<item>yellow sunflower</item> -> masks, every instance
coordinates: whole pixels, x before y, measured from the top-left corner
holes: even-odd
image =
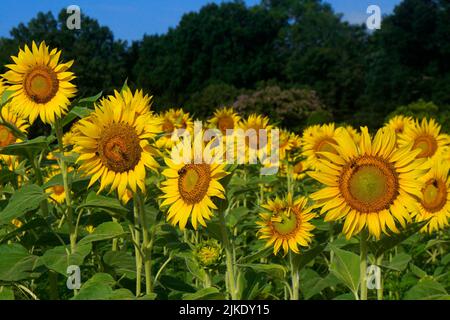
[[[379,240],[381,232],[388,234],[386,227],[395,233],[399,232],[396,225],[395,219],[404,227],[406,223],[411,221],[411,215],[419,209],[414,196],[421,196],[421,184],[419,179],[429,167],[425,159],[415,160],[419,150],[411,150],[411,145],[401,148],[396,148],[396,134],[391,128],[381,128],[372,140],[367,130],[364,126],[361,130],[361,141],[357,145],[346,130],[341,130],[335,139],[337,143],[335,149],[339,153],[321,152],[323,158],[319,160],[316,166],[317,171],[307,173],[313,178],[327,186],[310,196],[321,209],[322,214],[326,213],[325,220],[330,221],[345,219],[343,231],[347,238],[359,233],[366,225],[371,234]]]
[[[343,127],[342,128],[348,131],[350,135],[357,144],[359,143],[360,139],[360,135],[358,131],[353,127],[349,125],[347,125]]]
[[[223,108],[215,111],[213,117],[207,121],[211,126],[211,127],[219,129],[223,135],[227,135],[227,130],[232,130],[238,127],[241,117],[235,112],[234,112],[233,108]]]
[[[4,121],[15,126],[19,130],[26,135],[29,125],[26,121],[22,119],[12,112],[10,103],[8,103],[2,108],[1,113],[2,121]],[[15,135],[7,126],[0,124],[0,149],[9,145],[21,142],[23,141],[15,136]],[[0,154],[0,160],[3,160],[10,170],[14,170],[17,165],[17,156],[8,155]]]
[[[31,51],[26,44],[24,50],[20,49],[17,57],[12,56],[14,63],[5,66],[10,69],[3,76],[11,86],[7,89],[13,91],[12,96],[11,104],[16,112],[23,118],[28,118],[31,123],[39,116],[44,123],[53,123],[57,117],[60,117],[67,112],[70,98],[74,96],[76,92],[76,87],[70,81],[75,78],[74,74],[68,70],[74,62],[59,63],[59,60],[61,52],[56,49],[50,51],[43,41],[38,47],[33,41]]]
[[[139,105],[140,99],[132,99],[133,103],[127,104],[123,96],[115,94],[101,101],[89,116],[80,120],[78,127],[78,133],[73,139],[75,143],[73,151],[79,154],[77,163],[81,163],[80,170],[91,177],[88,188],[93,185],[96,181],[100,181],[99,192],[110,185],[110,192],[117,189],[119,198],[123,198],[128,189],[135,193],[138,189],[145,190],[146,167],[153,170],[157,168],[158,164],[153,157],[152,150],[149,146],[149,139],[153,139],[159,131],[160,125],[159,119],[150,113],[140,114],[135,108],[134,102]]]
[[[50,198],[59,204],[63,204],[65,202],[66,196],[66,192],[63,185],[60,185],[56,184],[46,189],[46,193],[49,194]],[[55,176],[61,173],[58,166],[55,166],[54,169],[47,178],[46,181],[48,181]]]
[[[296,180],[302,180],[306,175],[307,170],[309,169],[308,164],[306,161],[302,160],[297,160],[292,162],[290,169],[290,175],[291,173],[293,179]],[[288,174],[288,169],[287,165],[283,163],[281,167],[281,173],[284,175]]]
[[[224,195],[225,191],[219,180],[228,174],[225,170],[225,165],[218,161],[220,154],[215,155],[210,151],[211,142],[204,148],[201,139],[201,135],[197,135],[193,143],[187,139],[174,146],[172,151],[172,155],[179,154],[185,157],[182,162],[180,158],[168,157],[164,159],[168,167],[161,173],[167,178],[162,183],[161,191],[165,194],[161,196],[164,200],[160,206],[169,206],[167,219],[173,225],[178,225],[183,231],[189,218],[194,229],[197,229],[198,224],[206,226],[205,220],[209,220],[212,215],[211,209],[218,209],[210,198],[215,197],[224,199]],[[205,150],[213,156],[208,160],[203,157],[206,151],[202,151]],[[198,148],[200,143],[201,152],[195,152],[194,148]],[[190,155],[183,154],[183,150],[190,150]]]
[[[303,156],[305,157],[308,164],[311,168],[315,168],[315,167],[318,162],[318,160],[322,158],[321,152],[327,152],[337,154],[336,148],[336,141],[337,131],[338,131],[335,127],[334,122],[330,124],[322,125],[315,125],[308,128],[304,130],[302,138],[303,152]]]
[[[303,197],[293,200],[290,193],[284,200],[277,197],[275,200],[270,200],[261,206],[267,210],[259,214],[261,219],[257,222],[260,228],[258,231],[259,239],[267,240],[266,247],[274,245],[274,254],[277,254],[282,246],[285,256],[290,250],[295,253],[299,253],[299,246],[308,247],[312,240],[313,235],[310,233],[314,228],[310,221],[315,217],[315,213],[311,213],[311,208],[307,208],[307,199]]]
[[[431,233],[443,229],[449,225],[450,213],[450,187],[449,166],[448,162],[443,162],[439,160],[435,161],[431,169],[421,180],[423,182],[421,191],[423,196],[420,199],[419,213],[415,217],[416,221],[429,221],[420,231]]]
[[[403,133],[406,127],[413,126],[414,126],[414,122],[413,118],[408,116],[399,115],[391,118],[385,125],[386,127],[390,127],[391,128],[395,131],[397,135],[399,135]]]
[[[192,135],[193,125],[193,121],[189,114],[185,112],[181,109],[169,109],[163,113],[160,117],[161,119],[163,136],[158,139],[155,144],[158,148],[163,149],[171,149],[175,143],[172,140],[172,136],[176,129],[183,129],[188,130]]]
[[[413,125],[405,126],[403,133],[399,135],[399,139],[398,143],[400,148],[411,143],[413,144],[413,148],[421,151],[417,156],[417,158],[423,158],[432,159],[442,156],[445,149],[450,143],[449,136],[440,132],[441,126],[433,119],[427,120],[425,117],[420,123],[417,119]]]

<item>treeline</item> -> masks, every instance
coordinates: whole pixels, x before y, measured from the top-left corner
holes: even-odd
[[[107,93],[121,86],[127,78],[129,86],[142,88],[154,95],[156,108],[183,107],[200,117],[207,116],[218,106],[235,104],[242,112],[261,111],[273,116],[284,125],[293,128],[312,122],[328,121],[331,117],[338,122],[364,122],[376,127],[391,113],[421,99],[438,107],[437,116],[448,117],[446,110],[450,103],[450,2],[446,0],[405,0],[395,8],[393,14],[384,17],[381,30],[370,33],[362,26],[348,24],[327,4],[319,0],[262,0],[258,6],[247,7],[243,1],[206,5],[199,12],[185,13],[177,27],[162,35],[145,35],[142,40],[129,44],[115,39],[109,27],[100,26],[95,19],[83,15],[81,30],[67,30],[66,23],[67,15],[63,9],[57,18],[50,13],[39,13],[35,19],[11,29],[11,38],[0,38],[0,65],[9,64],[11,54],[16,54],[18,46],[35,41],[45,40],[49,45],[63,49],[63,59],[75,59],[74,69],[81,95],[93,95],[102,90]]]

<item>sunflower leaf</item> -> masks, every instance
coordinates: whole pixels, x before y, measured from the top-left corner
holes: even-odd
[[[358,291],[360,280],[359,260],[359,256],[352,252],[343,250],[333,246],[334,245],[330,245],[331,250],[335,253],[335,257],[332,263],[331,262],[330,270],[337,278],[341,280],[343,284],[349,288],[356,297]]]

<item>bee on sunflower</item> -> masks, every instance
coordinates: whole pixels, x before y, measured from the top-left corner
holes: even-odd
[[[428,120],[425,117],[420,123],[418,119],[412,125],[406,126],[403,133],[399,135],[399,139],[398,141],[399,147],[403,147],[411,143],[413,144],[413,150],[420,150],[420,152],[417,156],[417,158],[422,158],[434,160],[436,158],[440,158],[442,157],[446,147],[450,146],[450,139],[448,135],[441,133],[441,126],[433,119]]]
[[[193,121],[189,114],[181,109],[169,109],[160,115],[163,135],[156,141],[155,145],[159,148],[164,150],[168,149],[169,150],[173,147],[174,143],[172,139],[172,135],[176,132],[177,129],[182,129],[186,130],[192,134],[193,128]]]
[[[117,190],[120,199],[124,198],[128,189],[135,194],[138,189],[145,191],[146,168],[156,171],[159,165],[154,158],[156,153],[148,141],[154,139],[160,129],[160,120],[150,112],[141,115],[135,106],[140,106],[142,97],[135,95],[127,102],[122,94],[115,92],[114,96],[109,96],[101,101],[90,115],[80,120],[77,126],[78,130],[73,139],[74,143],[73,151],[79,155],[76,163],[80,163],[80,171],[91,177],[88,188],[92,186],[96,181],[100,181],[99,193],[108,186],[111,191]]]
[[[73,97],[77,90],[75,85],[70,82],[76,77],[69,70],[73,63],[73,60],[66,63],[59,63],[61,52],[56,49],[51,50],[46,46],[45,42],[41,42],[39,46],[33,41],[31,49],[25,44],[24,50],[20,49],[18,55],[11,57],[15,64],[6,64],[9,71],[2,75],[9,85],[8,90],[13,91],[11,103],[14,112],[18,114],[20,117],[28,119],[31,124],[39,116],[42,121],[50,124],[54,123],[56,118],[60,117],[66,113],[70,103],[69,99]]]
[[[258,238],[267,241],[266,248],[273,245],[275,256],[282,247],[285,255],[291,250],[293,253],[300,253],[299,246],[308,247],[312,240],[313,236],[311,231],[315,228],[310,221],[316,216],[312,211],[312,207],[307,207],[307,198],[301,197],[294,200],[289,192],[286,198],[282,199],[277,197],[275,200],[269,200],[261,206],[266,210],[259,214],[260,219],[257,223],[259,227],[258,234]]]
[[[421,197],[421,186],[420,179],[429,168],[428,162],[424,159],[415,159],[421,150],[411,150],[411,144],[401,148],[397,148],[396,136],[395,131],[389,128],[381,128],[372,140],[366,127],[362,127],[360,144],[356,144],[347,130],[341,130],[335,138],[337,154],[329,152],[321,152],[322,158],[316,162],[316,171],[307,173],[313,178],[325,185],[323,189],[312,194],[311,198],[317,202],[317,207],[321,207],[321,214],[326,214],[325,221],[335,221],[344,219],[343,233],[349,238],[359,233],[363,228],[367,227],[370,234],[379,239],[382,232],[389,235],[388,230],[399,233],[395,220],[404,227],[406,223],[411,221],[411,215],[418,210],[417,202],[414,196]]]
[[[419,211],[415,218],[417,222],[428,221],[421,231],[430,233],[443,229],[449,225],[450,213],[450,187],[449,166],[448,162],[445,162],[440,159],[437,159],[428,173],[421,178],[422,184]]]
[[[194,137],[193,142],[189,139],[184,139],[179,143],[173,147],[172,155],[180,154],[180,157],[165,157],[164,160],[168,167],[161,174],[167,178],[162,183],[161,189],[163,193],[161,207],[168,206],[167,219],[172,225],[179,225],[180,230],[184,230],[190,217],[193,228],[197,230],[198,224],[206,227],[206,221],[211,219],[212,215],[212,209],[218,209],[212,200],[213,197],[225,199],[225,190],[219,181],[228,174],[225,170],[225,164],[222,163],[220,153],[215,154],[212,146],[214,141],[210,141],[205,147],[202,140],[204,135],[199,134]],[[203,157],[207,153],[211,155],[210,160]],[[202,150],[193,150],[198,147]],[[188,150],[187,154],[182,152]]]

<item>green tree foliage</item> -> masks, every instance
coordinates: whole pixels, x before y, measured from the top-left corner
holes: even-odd
[[[32,41],[39,42],[43,40],[49,45],[63,50],[62,59],[67,60],[75,60],[73,70],[77,76],[77,85],[81,95],[86,96],[95,94],[102,90],[111,90],[120,86],[127,77],[126,65],[128,52],[126,43],[122,41],[115,41],[112,32],[108,27],[100,26],[97,20],[82,15],[82,26],[80,30],[69,30],[66,26],[67,13],[63,9],[56,19],[51,12],[45,13],[40,13],[26,24],[21,23],[10,31],[12,39],[0,39],[0,64],[3,65],[11,62],[10,55],[16,55],[19,47],[23,48],[24,44],[30,45]]]
[[[259,114],[264,114],[270,117],[271,121],[279,122],[282,127],[289,128],[296,130],[300,130],[307,125],[320,122],[320,123],[332,121],[331,115],[318,98],[315,92],[311,90],[294,88],[284,90],[277,86],[270,86],[263,89],[255,91],[239,96],[234,106],[237,110],[244,114],[256,113]]]

